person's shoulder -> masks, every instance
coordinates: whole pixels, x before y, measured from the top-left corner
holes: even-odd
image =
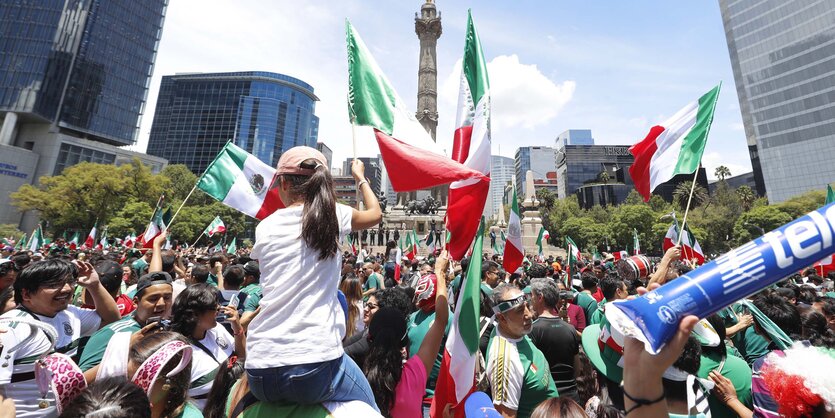
[[[203,415],[200,409],[199,409],[190,402],[186,402],[184,408],[182,412],[179,416],[179,418],[203,418]]]
[[[58,313],[58,315],[65,315],[79,317],[86,316],[96,312],[95,309],[85,308],[80,307],[73,305],[68,305],[66,309]]]

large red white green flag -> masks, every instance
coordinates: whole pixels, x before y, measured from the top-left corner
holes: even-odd
[[[518,200],[515,187],[514,186],[512,202],[507,231],[507,238],[505,244],[503,256],[503,267],[506,272],[515,272],[522,264],[524,257],[524,250],[522,242],[521,216],[518,204]]]
[[[92,249],[95,245],[95,239],[97,232],[97,224],[94,224],[94,225],[90,232],[89,232],[87,237],[84,243],[84,247],[85,246]]]
[[[199,179],[197,187],[224,204],[256,219],[262,220],[277,210],[284,207],[278,195],[278,188],[271,187],[275,174],[275,169],[229,141],[220,152]]]
[[[68,247],[72,250],[76,250],[79,245],[80,239],[80,232],[76,231],[68,243]]]
[[[480,292],[482,260],[480,256],[472,257],[456,302],[456,306],[448,336],[431,406],[430,416],[437,418],[444,417],[443,411],[447,404],[453,404],[452,410],[456,418],[464,418],[464,403],[468,395],[475,391],[475,370],[479,345],[479,326]],[[483,217],[476,232],[473,254],[482,254],[483,246],[484,222]]]
[[[484,176],[470,178],[452,183],[449,188],[446,228],[451,231],[452,238],[448,246],[451,258],[458,260],[465,255],[471,244],[489,192],[491,160],[490,116],[491,112],[489,80],[481,44],[469,10],[468,21],[460,82],[456,128],[453,140],[452,158],[472,169],[484,174]]]
[[[680,174],[692,174],[699,167],[706,143],[721,85],[721,83],[695,101],[690,103],[673,116],[660,125],[653,126],[645,138],[628,149],[635,157],[635,161],[629,169],[629,173],[635,184],[636,189],[647,202],[650,198],[651,193],[656,187]]]
[[[434,142],[430,136],[398,95],[351,24],[346,21],[346,30],[349,74],[348,97],[349,116],[352,124],[358,126],[367,126],[372,128],[391,182],[394,190],[399,192],[424,189],[464,179],[485,177],[482,173],[466,166],[446,156],[440,146]]]

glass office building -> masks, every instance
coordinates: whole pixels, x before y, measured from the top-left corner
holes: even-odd
[[[502,204],[506,188],[508,184],[512,184],[515,171],[515,163],[514,159],[502,156],[492,155],[491,160],[490,176],[491,178],[489,195],[485,205],[484,214],[488,218],[497,215],[499,210],[503,208]]]
[[[194,174],[201,174],[225,144],[229,140],[274,167],[283,151],[301,145],[317,147],[318,118],[314,113],[317,98],[309,84],[290,76],[267,72],[220,73],[181,74],[163,77],[151,130],[147,153],[168,159],[171,164],[186,164]]]
[[[49,123],[62,132],[75,136],[115,145],[134,144],[160,37],[167,4],[166,0],[133,1],[127,0],[40,0],[36,1],[0,1],[0,114],[14,113],[9,122],[15,124],[33,121]],[[0,141],[9,144],[13,142],[9,134]]]
[[[531,169],[534,180],[547,180],[548,174],[556,171],[556,149],[550,147],[532,146],[530,147],[520,147],[517,151],[514,159],[515,166],[516,188],[519,198],[524,198],[526,191],[526,172]]]
[[[835,179],[835,100],[835,0],[719,0],[720,7],[746,135],[759,194],[765,193],[770,202],[781,202],[795,195],[814,189],[822,189]]]
[[[558,198],[564,198],[574,193],[586,183],[598,182],[603,172],[609,173],[609,182],[616,182],[616,170],[623,168],[628,168],[634,162],[634,157],[629,152],[629,146],[603,145],[565,145],[557,152],[557,168]]]

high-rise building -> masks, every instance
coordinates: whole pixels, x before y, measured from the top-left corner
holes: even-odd
[[[326,158],[328,170],[330,170],[332,166],[333,151],[325,144],[321,142],[317,142],[316,149],[322,153]]]
[[[370,184],[375,194],[378,196],[383,189],[382,182],[383,177],[382,174],[382,167],[383,165],[379,157],[358,157],[357,159],[361,161],[364,165],[365,171],[364,173]],[[342,172],[344,176],[351,176],[351,167],[353,158],[347,158],[342,167]]]
[[[130,1],[126,0],[97,1],[92,0],[44,0],[40,1],[0,1],[0,116],[3,120],[0,130],[0,164],[13,174],[0,173],[0,223],[20,223],[21,228],[30,230],[38,220],[36,214],[30,212],[24,217],[9,203],[7,191],[36,182],[41,176],[59,174],[63,168],[85,161],[119,164],[136,156],[157,171],[165,165],[165,160],[116,148],[135,142],[161,34],[167,0]]]
[[[758,194],[766,194],[769,202],[780,202],[805,191],[822,188],[835,180],[835,111],[835,55],[835,0],[762,1],[758,0],[718,0],[724,27]]]
[[[557,168],[558,198],[564,198],[573,194],[583,185],[593,182],[606,183],[610,182],[615,183],[615,172],[621,168],[628,168],[634,162],[634,156],[629,152],[629,146],[605,145],[565,145],[558,151]]]
[[[548,173],[552,173],[556,172],[557,154],[557,149],[550,147],[533,146],[529,147],[521,147],[516,151],[515,158],[515,172],[517,193],[522,199],[526,192],[526,174],[528,170],[532,170],[534,180],[545,180],[549,179]]]
[[[318,117],[314,114],[316,98],[312,86],[298,79],[282,74],[249,71],[245,72],[181,74],[162,77],[147,153],[167,158],[171,164],[186,164],[194,174],[201,174],[228,140],[232,140],[235,144],[271,166],[275,166],[283,152],[295,146],[317,147]]]
[[[507,184],[512,184],[515,171],[515,162],[512,158],[495,155],[491,155],[491,159],[490,178],[491,176],[490,188],[484,211],[484,215],[489,218],[497,214],[503,207],[502,202]]]
[[[592,136],[592,131],[587,129],[571,129],[563,132],[558,135],[556,141],[556,148],[561,149],[566,145],[594,145],[594,140]]]

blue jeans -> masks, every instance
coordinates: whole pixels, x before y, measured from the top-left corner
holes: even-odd
[[[255,397],[264,402],[289,402],[301,404],[315,404],[327,401],[347,401],[358,400],[368,404],[379,411],[369,384],[361,370],[351,358],[343,353],[342,357],[326,362],[287,366],[264,369],[246,369],[250,390]]]

